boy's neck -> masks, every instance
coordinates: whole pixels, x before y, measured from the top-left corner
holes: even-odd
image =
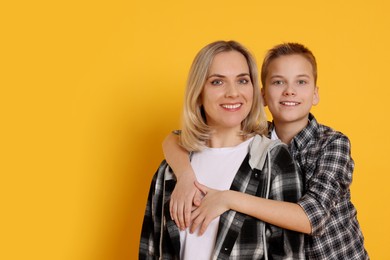
[[[307,120],[308,121],[300,122],[286,122],[288,123],[274,121],[275,130],[278,137],[282,142],[286,144],[290,144],[290,143],[295,136],[308,125],[309,121]]]

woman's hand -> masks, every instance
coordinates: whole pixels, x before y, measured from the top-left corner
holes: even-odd
[[[191,225],[191,213],[194,209],[200,205],[202,199],[202,195],[200,191],[194,184],[196,182],[196,178],[194,174],[183,174],[182,176],[183,178],[178,179],[170,200],[170,211],[171,217],[175,222],[178,227],[183,230]]]
[[[211,221],[221,215],[226,211],[229,210],[228,200],[227,196],[229,191],[221,191],[212,189],[195,181],[195,186],[202,192],[204,196],[200,205],[192,212],[191,216],[192,224],[190,230],[191,234],[201,225],[199,230],[198,235],[202,235],[206,230]]]

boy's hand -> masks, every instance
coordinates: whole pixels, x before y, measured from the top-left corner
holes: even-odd
[[[222,214],[229,209],[227,201],[225,194],[227,194],[226,191],[221,191],[212,189],[199,183],[195,180],[195,186],[202,192],[204,196],[201,203],[199,207],[194,210],[191,215],[192,224],[190,230],[191,234],[201,225],[199,230],[198,235],[202,235],[206,230],[210,222]]]

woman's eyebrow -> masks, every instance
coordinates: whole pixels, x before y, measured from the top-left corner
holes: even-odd
[[[216,74],[212,74],[207,77],[207,78],[216,77],[225,78],[226,76],[221,74],[215,73]],[[250,76],[250,74],[248,73],[242,73],[240,74],[239,74],[235,77]]]
[[[222,78],[227,77],[221,74],[212,74],[207,77],[207,78],[216,77],[220,77]]]

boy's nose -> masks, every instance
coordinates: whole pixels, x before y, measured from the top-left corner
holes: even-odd
[[[289,85],[287,85],[283,93],[283,95],[288,96],[295,96],[296,94],[296,92],[294,88]]]

